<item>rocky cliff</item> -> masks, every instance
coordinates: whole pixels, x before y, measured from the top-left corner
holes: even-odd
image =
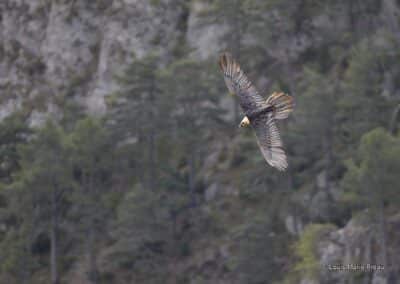
[[[35,126],[40,125],[48,115],[57,117],[62,116],[62,108],[67,101],[76,101],[90,113],[100,115],[107,111],[106,97],[119,89],[114,77],[124,69],[133,57],[141,58],[151,50],[160,52],[163,64],[170,61],[178,45],[186,44],[194,49],[190,55],[201,60],[214,56],[227,45],[222,39],[226,27],[222,24],[203,24],[200,15],[208,1],[192,1],[190,5],[184,1],[162,0],[3,0],[0,4],[0,120],[19,108],[30,111],[30,125]],[[371,272],[368,276],[342,271],[326,271],[329,264],[364,263],[379,263],[379,244],[374,243],[380,238],[372,234],[370,226],[338,207],[342,191],[339,185],[328,178],[326,171],[315,171],[315,178],[290,197],[289,205],[277,213],[285,227],[285,234],[296,240],[301,238],[308,223],[333,223],[338,226],[324,227],[313,245],[315,252],[313,256],[318,265],[317,273],[299,279],[300,283],[348,283],[348,279],[368,281],[372,279],[374,284],[385,283],[378,272]],[[205,182],[203,211],[216,213],[221,223],[230,223],[233,227],[245,224],[257,210],[243,205],[243,195],[233,177],[236,173],[230,167],[234,162],[233,153],[243,141],[231,140],[227,146],[215,142],[215,149],[208,153],[201,173]],[[353,21],[346,16],[340,17],[342,11],[338,10],[326,15],[311,15],[306,24],[310,24],[310,29],[300,30],[294,35],[284,34],[263,51],[265,56],[279,65],[278,71],[289,78],[288,86],[295,94],[297,89],[290,86],[303,68],[299,63],[301,58],[313,57],[313,50],[320,48],[325,49],[324,34],[330,34],[330,40],[334,41],[353,25],[360,27],[368,20]],[[193,283],[240,283],[227,271],[237,243],[230,230],[217,239],[208,240],[206,235],[192,246],[196,249],[192,257],[181,262],[177,261],[173,269],[178,274],[189,274]],[[398,250],[399,244],[394,241],[400,223],[397,214],[388,219],[388,228],[391,252]],[[398,9],[394,1],[383,1],[386,5],[379,17],[379,21],[386,18],[394,25]],[[84,283],[84,269],[74,268],[67,276],[75,283]],[[276,20],[283,31],[287,28],[279,16]],[[268,86],[269,78],[260,78],[261,86]],[[391,263],[398,263],[396,255],[391,253]],[[75,267],[84,267],[86,261],[81,259]],[[269,237],[273,239],[275,233],[271,230]],[[282,266],[295,263],[288,260]],[[250,37],[245,40],[249,42],[256,40]],[[108,268],[101,267],[106,274]],[[101,254],[107,254],[106,248]]]

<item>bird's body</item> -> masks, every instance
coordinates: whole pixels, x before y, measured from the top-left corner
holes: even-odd
[[[293,98],[287,94],[274,92],[267,100],[263,99],[241,69],[238,63],[232,57],[229,53],[225,53],[220,56],[219,64],[224,76],[225,82],[230,92],[237,95],[241,106],[245,115],[239,126],[243,127],[251,125],[256,134],[258,143],[264,157],[269,164],[279,170],[285,170],[288,166],[286,157],[277,127],[274,120],[287,118],[293,109]]]
[[[266,115],[269,113],[274,111],[274,106],[270,105],[266,105],[253,110],[246,113],[247,118],[248,116],[249,121],[252,121],[258,117],[262,115]]]

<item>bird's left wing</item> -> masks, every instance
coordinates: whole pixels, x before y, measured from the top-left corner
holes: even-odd
[[[245,113],[266,105],[265,101],[259,94],[256,89],[244,73],[237,62],[233,58],[230,53],[225,53],[221,54],[219,61],[219,65],[224,75],[224,79],[227,86],[230,92],[236,94],[239,98],[240,104],[242,108]]]
[[[265,159],[271,166],[276,168],[281,171],[284,171],[288,166],[287,159],[280,136],[278,129],[276,125],[273,117],[273,113],[268,113],[261,116],[252,121],[251,124],[256,133],[257,139],[258,144]]]

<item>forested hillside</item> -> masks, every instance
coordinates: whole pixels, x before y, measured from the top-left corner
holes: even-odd
[[[0,284],[70,283],[223,284],[299,283],[303,284],[358,283],[390,284],[400,283],[400,135],[398,130],[400,105],[400,1],[392,0],[120,0],[3,0],[0,6]],[[272,168],[264,160],[251,129],[237,128],[243,116],[236,98],[230,96],[217,62],[222,51],[231,52],[264,98],[275,91],[282,91],[294,96],[296,106],[289,119],[277,122],[288,157],[289,167],[284,173]],[[377,265],[366,269],[359,265]]]

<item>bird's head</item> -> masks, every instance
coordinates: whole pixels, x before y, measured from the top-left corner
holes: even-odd
[[[248,127],[250,124],[250,122],[247,116],[245,116],[242,120],[239,125],[239,127]]]

